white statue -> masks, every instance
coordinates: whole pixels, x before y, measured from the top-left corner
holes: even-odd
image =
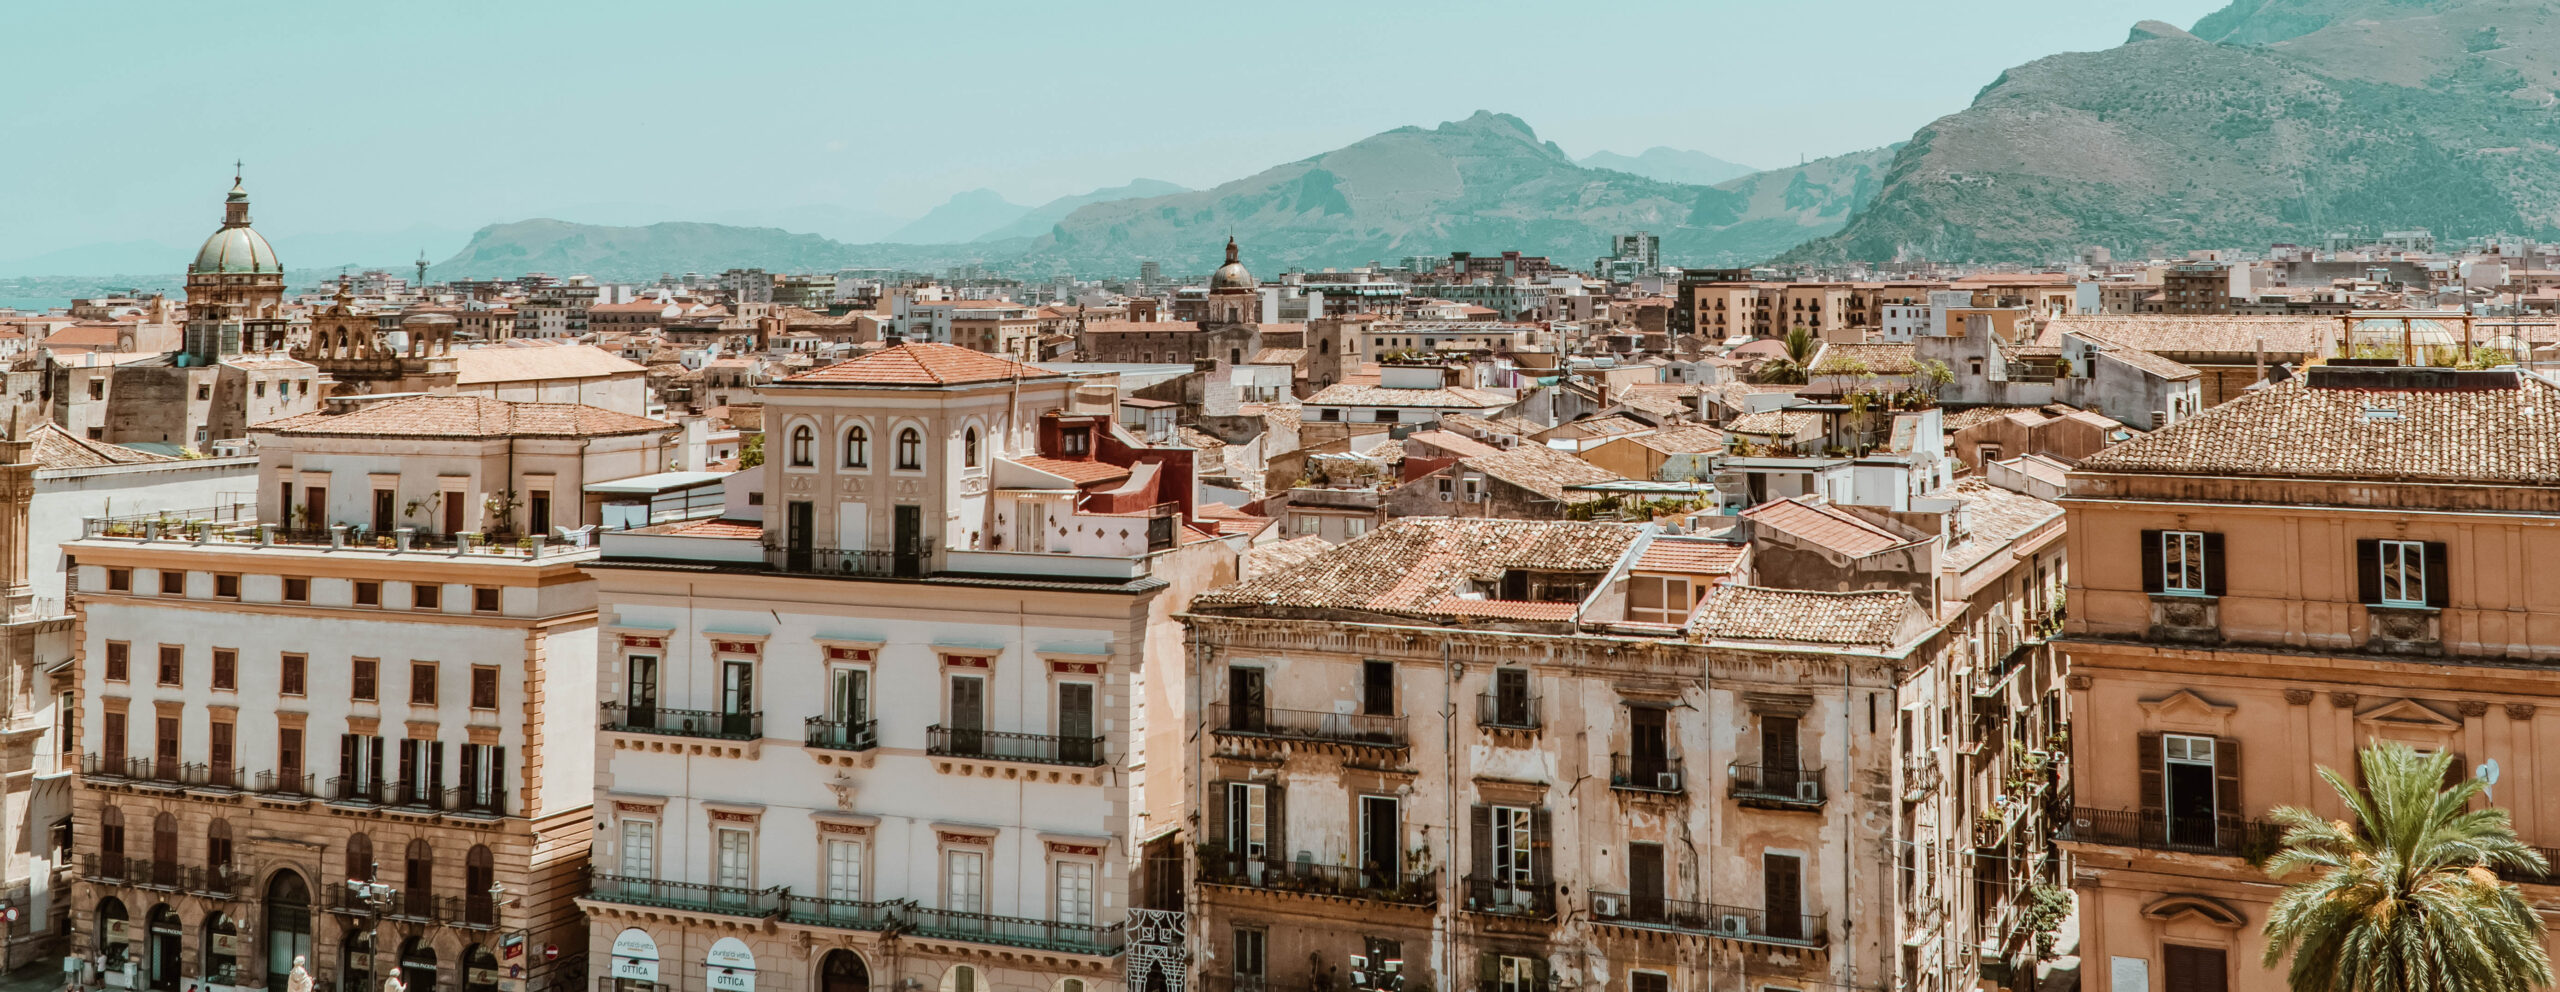
[[[307,969],[305,956],[297,955],[294,959],[287,983],[287,992],[313,992],[315,984]]]
[[[382,992],[407,992],[407,987],[396,971],[391,975],[385,978],[382,987]]]

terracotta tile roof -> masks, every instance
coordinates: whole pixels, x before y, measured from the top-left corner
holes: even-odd
[[[958,346],[935,343],[911,343],[888,347],[860,357],[782,379],[779,384],[827,384],[945,386],[1019,379],[1028,380],[1059,378],[1059,373]]]
[[[2047,322],[2036,343],[2057,346],[2065,332],[2089,332],[2126,346],[2165,354],[2215,354],[2236,361],[2252,361],[2261,336],[2270,355],[2319,354],[2340,331],[2338,318],[2306,316],[2172,315],[2060,315]]]
[[[1771,410],[1745,414],[1735,418],[1724,428],[1730,433],[1780,437],[1788,439],[1806,438],[1820,434],[1823,428],[1823,420],[1820,414],[1809,411],[1783,410]]]
[[[1716,587],[1689,626],[1691,630],[1712,639],[1878,647],[1889,647],[1901,636],[1916,607],[1908,592],[1899,591],[1819,592],[1729,584]]]
[[[1021,465],[1066,478],[1080,486],[1087,484],[1128,477],[1130,469],[1106,462],[1049,458],[1042,456],[1024,456],[1007,459]]]
[[[32,461],[41,469],[64,469],[102,467],[112,465],[172,461],[170,457],[112,444],[76,437],[68,431],[47,421],[38,423],[27,431]]]
[[[1984,405],[1953,409],[1942,409],[1942,428],[1951,433],[2017,413],[2026,413],[2035,415],[2032,419],[2039,421],[2046,419],[2049,415],[2043,408],[2031,406]]]
[[[1304,364],[1309,349],[1301,348],[1288,348],[1266,347],[1261,349],[1249,360],[1249,364],[1291,365],[1295,366]]]
[[[588,345],[564,345],[544,347],[489,347],[468,349],[455,353],[457,385],[471,385],[490,383],[602,377],[646,371],[643,366]]]
[[[1724,450],[1727,436],[1726,432],[1710,425],[1698,424],[1677,424],[1652,433],[1622,439],[1628,442],[1665,454],[1716,452]]]
[[[1360,384],[1344,381],[1327,387],[1302,401],[1302,405],[1449,409],[1454,410],[1499,408],[1511,405],[1515,400],[1500,394],[1464,387],[1447,387],[1436,389],[1416,389],[1390,388],[1374,384]]]
[[[764,534],[762,524],[756,521],[717,519],[710,519],[673,523],[640,529],[636,532],[661,535],[729,539],[760,539]]]
[[[1573,619],[1579,603],[1515,601],[1447,596],[1426,607],[1423,612],[1431,614],[1534,620],[1562,621]]]
[[[1258,545],[1246,551],[1240,569],[1241,577],[1248,580],[1294,567],[1334,548],[1333,544],[1320,537],[1306,536],[1290,540]]]
[[[2101,354],[2165,380],[2174,381],[2199,377],[2200,373],[2192,367],[2162,357],[2134,346],[2123,344],[2093,333],[2081,332],[2074,335],[2101,347]]]
[[[2164,428],[2095,453],[2081,463],[2080,471],[2445,482],[2560,484],[2560,388],[2511,371],[2443,375],[2463,385],[2456,388],[2363,388],[2357,384],[2387,385],[2395,376],[2434,371],[2316,366],[2303,375],[2254,391]],[[2513,388],[2478,388],[2502,380],[2516,383]]]
[[[1443,429],[1469,432],[1479,436],[1490,434],[1523,437],[1539,428],[1512,418],[1487,418],[1471,414],[1447,414],[1440,419]]]
[[[2058,504],[1996,486],[1976,475],[1928,494],[1933,497],[1957,499],[1963,501],[1962,514],[1967,527],[1964,537],[1950,545],[1940,557],[1940,566],[1962,571],[1973,567],[2016,540],[2063,515]]]
[[[1466,457],[1496,454],[1502,450],[1448,430],[1432,430],[1413,433],[1403,440],[1406,445],[1418,444],[1432,448],[1452,457]]]
[[[1754,526],[1765,526],[1852,557],[1859,557],[1911,543],[1898,535],[1823,503],[1812,502],[1814,498],[1801,496],[1765,502],[1742,512],[1741,516],[1753,522]]]
[[[221,360],[223,365],[248,371],[292,371],[303,370],[316,371],[317,367],[309,363],[289,358],[235,356]]]
[[[1733,542],[1661,537],[1654,540],[1632,566],[1635,570],[1700,575],[1728,575],[1734,572],[1747,552],[1748,545]]]
[[[1908,343],[1874,343],[1870,344],[1834,344],[1825,349],[1812,371],[1814,375],[1838,374],[1843,366],[1853,363],[1863,366],[1867,372],[1879,375],[1904,375],[1916,371],[1915,346]]]
[[[1303,561],[1194,598],[1193,609],[1234,612],[1276,608],[1341,609],[1413,616],[1435,616],[1434,609],[1475,583],[1498,581],[1508,568],[1602,574],[1614,566],[1641,532],[1638,526],[1617,523],[1413,517],[1392,520],[1380,529]]]
[[[1511,450],[1460,459],[1460,465],[1506,483],[1531,491],[1550,500],[1569,503],[1587,502],[1605,498],[1603,493],[1566,490],[1566,486],[1622,480],[1620,476],[1571,454],[1538,444],[1523,444]]]
[[[346,413],[310,413],[257,425],[252,429],[292,436],[352,436],[474,438],[513,437],[601,437],[673,431],[676,425],[581,404],[514,402],[470,396],[426,395],[368,403]]]

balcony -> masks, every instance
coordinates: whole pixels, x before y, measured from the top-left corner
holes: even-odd
[[[377,806],[382,805],[389,790],[383,781],[361,777],[335,776],[328,780],[327,798],[332,803],[356,805]]]
[[[462,896],[440,896],[430,892],[400,891],[378,904],[349,892],[343,883],[323,887],[320,905],[328,911],[348,916],[394,920],[480,930],[495,930],[499,923],[496,902],[486,893]]]
[[[899,553],[883,550],[853,550],[786,547],[768,544],[763,547],[765,562],[774,569],[788,573],[873,578],[922,578],[926,573],[929,556],[923,552]]]
[[[898,925],[903,911],[912,904],[902,900],[876,901],[859,901],[790,895],[786,894],[782,899],[781,918],[784,922],[849,930],[884,931]]]
[[[1541,727],[1540,701],[1538,697],[1526,695],[1505,696],[1491,692],[1479,694],[1479,726],[1484,729],[1518,731],[1535,731]]]
[[[877,720],[850,721],[830,720],[819,717],[806,718],[804,729],[804,740],[808,747],[847,751],[868,751],[877,747]]]
[[[1344,865],[1332,865],[1248,857],[1228,851],[1204,850],[1199,852],[1199,876],[1204,884],[1425,907],[1437,903],[1436,872],[1410,873],[1367,870]]]
[[[271,771],[261,771],[251,779],[250,791],[266,797],[289,799],[305,799],[316,798],[319,794],[315,786],[315,776],[311,773],[294,774]]]
[[[1612,790],[1635,793],[1662,795],[1676,795],[1684,792],[1685,777],[1681,761],[1676,757],[1643,757],[1618,754],[1612,756],[1610,783]]]
[[[1555,885],[1548,881],[1498,879],[1485,875],[1470,874],[1464,877],[1463,908],[1466,912],[1518,918],[1550,920],[1555,917]]]
[[[1214,733],[1226,736],[1260,737],[1279,741],[1297,741],[1372,747],[1401,748],[1407,745],[1404,716],[1297,710],[1268,707],[1233,707],[1226,703],[1212,703],[1207,714]]]
[[[1103,737],[1074,737],[953,728],[935,725],[928,728],[928,755],[1082,767],[1094,767],[1105,763]]]
[[[1743,805],[1766,808],[1815,810],[1822,807],[1826,798],[1822,769],[1797,765],[1761,765],[1736,762],[1729,767],[1729,795]]]
[[[2122,846],[2181,853],[2244,857],[2254,862],[2275,852],[2281,829],[2265,821],[2228,818],[2171,822],[2161,811],[2105,810],[2074,806],[2056,838],[2068,842]]]
[[[1100,926],[917,907],[900,911],[908,932],[918,936],[1065,953],[1105,956],[1118,955],[1124,946],[1124,935],[1119,925]]]
[[[787,890],[780,886],[757,889],[631,877],[596,873],[591,876],[588,898],[601,902],[752,918],[772,917],[780,911]]]
[[[655,706],[632,706],[619,702],[601,703],[602,725],[608,731],[736,741],[754,741],[762,738],[760,710],[734,713]]]
[[[1661,929],[1750,942],[1802,947],[1821,947],[1827,944],[1826,916],[1816,914],[1770,914],[1756,908],[1668,899],[1657,896],[1636,898],[1624,893],[1593,890],[1590,894],[1593,920],[1607,925]]]

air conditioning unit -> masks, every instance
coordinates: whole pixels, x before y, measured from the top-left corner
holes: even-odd
[[[1483,502],[1486,497],[1486,493],[1479,491],[1472,491],[1467,494],[1467,502],[1473,503],[1478,502]]]
[[[1821,799],[1821,784],[1816,781],[1798,781],[1796,785],[1796,798],[1800,801],[1817,801]]]
[[[1673,792],[1680,790],[1680,776],[1678,772],[1658,772],[1655,781],[1655,788],[1660,791]]]
[[[1595,895],[1594,900],[1594,911],[1597,916],[1604,918],[1617,918],[1621,913],[1621,908],[1616,897],[1605,895]]]
[[[1720,932],[1731,935],[1738,936],[1749,934],[1749,925],[1747,917],[1742,915],[1729,914],[1721,917],[1719,922]]]
[[[1443,491],[1437,494],[1439,501],[1445,502],[1449,502],[1453,501],[1453,495],[1451,492]]]

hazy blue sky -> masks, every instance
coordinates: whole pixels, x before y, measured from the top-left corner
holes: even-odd
[[[825,208],[915,216],[955,192],[985,185],[1025,204],[1144,176],[1204,187],[1405,124],[1431,125],[1485,108],[1517,115],[1574,155],[1668,144],[1763,167],[1889,143],[1960,107],[2004,68],[2056,52],[2116,46],[2141,18],[2189,25],[2225,0],[2034,0],[1620,3],[800,3],[541,0],[482,4],[55,3],[14,5],[7,18],[5,150],[0,150],[0,261],[76,245],[146,240],[192,245],[216,224],[233,157],[245,158],[258,224],[297,267],[331,260],[291,256],[292,243],[336,234],[464,232],[486,223],[540,216],[617,223],[670,219],[786,221]]]

